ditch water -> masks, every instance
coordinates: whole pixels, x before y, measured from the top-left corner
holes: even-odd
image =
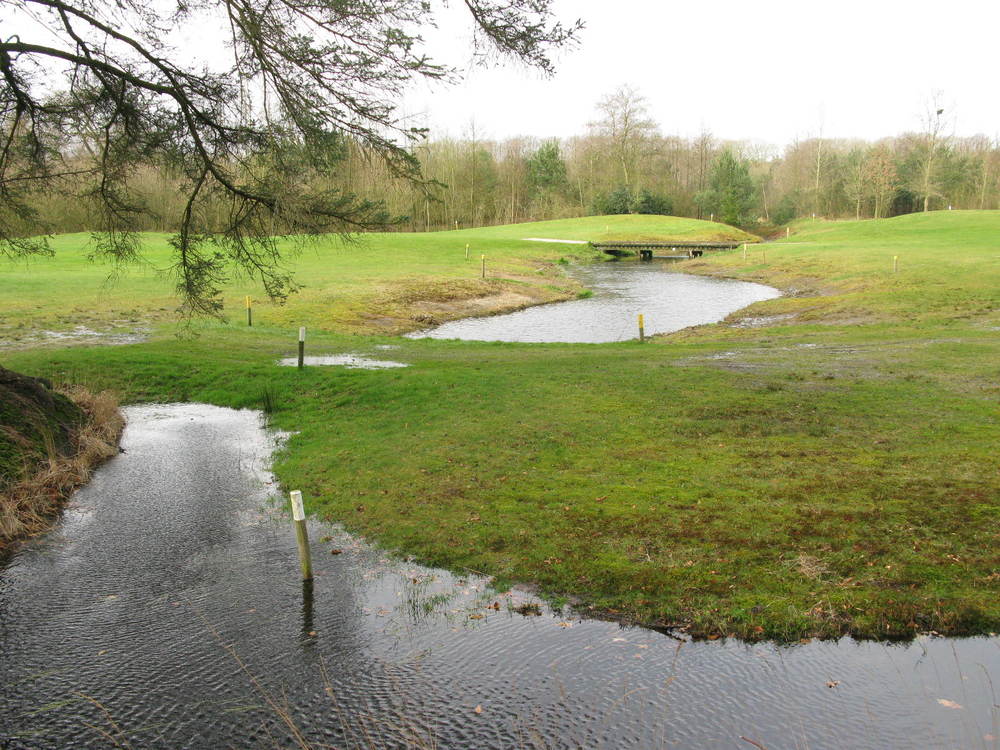
[[[56,529],[24,546],[0,571],[0,748],[530,748],[997,748],[1000,638],[922,638],[905,646],[844,640],[784,646],[733,641],[691,642],[661,633],[532,608],[528,593],[490,591],[484,578],[456,576],[389,557],[332,527],[310,522],[315,579],[310,587],[299,580],[293,528],[275,502],[268,457],[281,438],[262,429],[259,413],[185,404],[130,407],[123,453],[97,471],[91,483],[76,494]]]
[[[645,333],[649,335],[680,330],[687,327],[717,322],[734,312],[753,303],[781,296],[778,290],[760,284],[704,277],[666,271],[664,262],[635,262],[623,261],[571,266],[567,272],[593,292],[593,297],[527,308],[508,314],[451,321],[436,328],[408,334],[411,338],[431,338],[491,341],[596,343],[622,341],[638,337],[637,316],[643,313]]]

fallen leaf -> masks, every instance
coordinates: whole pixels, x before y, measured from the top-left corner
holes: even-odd
[[[612,638],[612,642],[627,642],[625,638],[620,637]]]
[[[337,555],[342,554],[343,550],[338,548],[339,549],[332,549],[330,552],[331,555]]]
[[[313,630],[314,631],[309,631],[308,634],[310,637],[314,637],[317,635],[317,631]]]
[[[572,623],[565,621],[558,623],[559,626],[565,628],[570,628],[573,626]]]
[[[953,701],[946,699],[940,698],[936,700],[939,704],[947,708],[959,710],[963,709],[963,706]]]
[[[480,619],[484,619],[484,615],[476,613],[469,615],[469,619],[479,620]]]
[[[98,656],[102,656],[108,653],[108,650],[105,649],[98,652]]]
[[[839,681],[835,680],[831,680],[826,682],[826,686],[829,688],[833,688],[837,687],[840,683]]]
[[[474,708],[474,712],[478,714],[480,714],[484,711],[480,703]]]

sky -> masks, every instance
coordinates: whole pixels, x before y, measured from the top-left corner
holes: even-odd
[[[454,2],[437,30],[425,35],[432,55],[465,71],[465,83],[452,87],[417,85],[406,96],[402,110],[440,135],[467,136],[474,122],[477,137],[500,139],[518,135],[567,137],[585,132],[587,123],[596,119],[595,102],[625,83],[646,97],[649,113],[666,135],[694,136],[706,129],[719,139],[754,141],[779,147],[809,137],[877,139],[919,129],[929,100],[938,93],[951,131],[957,135],[1000,135],[1000,105],[996,32],[1000,27],[1000,4],[994,0],[951,0],[947,4],[892,0],[847,0],[822,4],[809,0],[659,2],[645,0],[556,0],[557,16],[569,21],[579,17],[587,24],[576,49],[557,54],[557,74],[550,79],[518,65],[487,69],[470,68],[471,33],[460,3]]]

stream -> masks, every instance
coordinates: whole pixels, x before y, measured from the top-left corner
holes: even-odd
[[[532,307],[506,314],[452,321],[435,328],[408,334],[413,338],[429,338],[517,342],[604,343],[638,338],[638,314],[644,314],[645,335],[673,332],[688,327],[721,321],[728,315],[753,303],[781,296],[778,290],[761,284],[699,276],[668,271],[669,263],[620,261],[569,266],[566,272],[594,293],[592,297]]]
[[[260,413],[193,404],[129,406],[122,453],[101,468],[74,497],[54,530],[29,542],[0,568],[0,748],[615,748],[997,748],[1000,638],[919,638],[911,643],[813,642],[788,646],[727,640],[702,642],[549,610],[525,591],[494,592],[480,576],[461,577],[392,557],[322,522],[310,521],[315,582],[300,581],[292,524],[276,497],[268,459],[283,437],[263,429]]]

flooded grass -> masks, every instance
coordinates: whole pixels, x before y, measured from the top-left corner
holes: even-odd
[[[57,529],[27,546],[4,568],[0,625],[0,690],[5,706],[0,738],[11,749],[229,747],[367,750],[441,748],[724,747],[751,740],[763,747],[859,748],[989,748],[998,713],[992,681],[1000,668],[1000,639],[947,639],[923,636],[906,645],[854,641],[750,644],[729,639],[702,640],[590,619],[569,606],[554,609],[523,589],[506,590],[480,575],[429,569],[312,519],[314,580],[301,582],[288,512],[268,469],[268,457],[288,436],[265,432],[260,413],[193,404],[130,406],[123,454],[103,467],[93,483],[78,492]],[[788,566],[818,582],[832,573],[820,561],[802,556]]]
[[[398,345],[392,357],[412,366],[377,373],[341,368],[276,368],[275,357],[294,352],[295,328],[205,326],[196,341],[159,340],[128,347],[14,352],[7,366],[119,390],[126,400],[196,400],[237,407],[259,407],[261,388],[270,383],[284,394],[273,423],[297,433],[276,467],[281,482],[305,490],[309,510],[433,564],[494,574],[502,583],[527,582],[610,617],[676,627],[706,637],[795,640],[805,637],[909,638],[920,632],[979,634],[1000,631],[1000,572],[995,552],[1000,539],[1000,484],[995,447],[1000,441],[1000,317],[997,212],[953,212],[875,222],[802,225],[789,243],[768,244],[766,262],[737,250],[687,262],[682,268],[779,285],[792,296],[761,302],[729,320],[752,319],[748,327],[704,326],[648,341],[588,346],[399,340],[310,330],[310,346],[336,356]],[[505,228],[521,237],[563,235]],[[891,274],[891,255],[900,255],[900,273]]]

